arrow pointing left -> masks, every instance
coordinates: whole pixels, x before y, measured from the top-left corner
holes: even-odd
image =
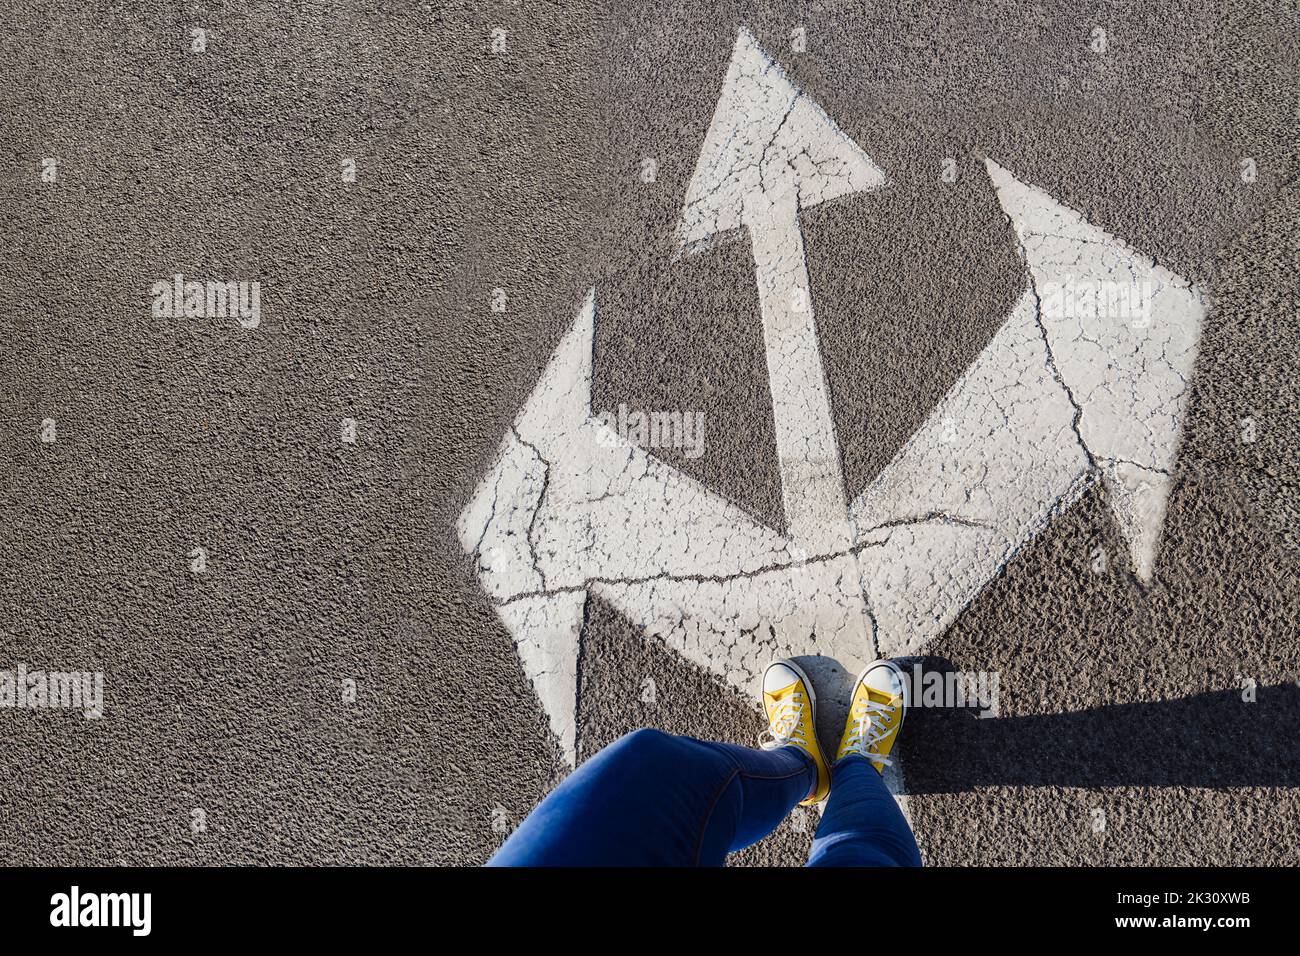
[[[661,578],[687,580],[723,579],[790,562],[788,541],[705,487],[612,433],[591,416],[590,393],[595,300],[593,289],[503,443],[493,473],[480,486],[457,522],[462,546],[477,559],[482,582],[515,639],[525,671],[536,688],[569,763],[576,759],[575,703],[578,641],[587,591]]]

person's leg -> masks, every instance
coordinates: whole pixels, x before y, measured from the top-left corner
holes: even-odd
[[[764,671],[761,691],[768,724],[761,750],[643,730],[629,734],[588,761],[539,805],[490,861],[490,865],[723,865],[727,853],[749,845],[771,832],[796,804],[824,800],[830,781],[827,763],[815,735],[815,696],[807,677],[794,661],[776,661]]]
[[[831,794],[813,844],[808,866],[921,866],[922,861],[911,829],[881,777],[902,726],[911,694],[901,669],[893,661],[881,660],[866,668],[855,685],[843,736],[831,772]]]
[[[794,745],[765,751],[671,735],[646,728],[624,736],[581,766],[537,807],[489,861],[489,866],[722,865],[728,852],[741,849],[771,832],[798,802],[805,799],[817,786],[817,768],[811,756]]]
[[[916,842],[908,823],[879,773],[863,754],[851,753],[840,760],[831,768],[832,780],[830,797],[814,840],[807,866],[922,866]]]

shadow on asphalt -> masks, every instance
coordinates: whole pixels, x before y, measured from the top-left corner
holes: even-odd
[[[1247,702],[1240,689],[1207,692],[1170,700],[1124,703],[1050,715],[980,717],[978,708],[912,708],[901,745],[909,794],[956,792],[991,786],[1145,787],[1187,787],[1212,788],[1300,786],[1300,685],[1285,684],[1256,688],[1254,702]],[[927,657],[924,669],[952,670],[947,662]]]

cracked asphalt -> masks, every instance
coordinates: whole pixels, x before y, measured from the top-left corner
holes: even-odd
[[[1296,573],[1300,200],[1296,187],[1299,35],[1294,5],[1229,3],[998,5],[717,3],[510,4],[120,6],[17,0],[0,18],[5,123],[0,124],[0,397],[0,666],[104,672],[105,715],[0,708],[0,861],[7,863],[480,863],[565,771],[565,754],[456,526],[591,287],[598,289],[590,407],[703,412],[705,453],[657,447],[650,456],[738,509],[757,541],[788,526],[754,265],[748,241],[722,241],[680,258],[679,219],[740,25],[888,176],[888,186],[804,209],[798,217],[846,494],[852,502],[880,476],[989,345],[1026,291],[1026,261],[985,165],[990,158],[1209,296],[1151,581],[1137,573],[1111,488],[1096,482],[1038,532],[919,654],[929,666],[999,673],[999,717],[920,708],[900,741],[909,813],[929,865],[1296,864],[1300,808],[1300,584]],[[627,611],[636,596],[612,589],[581,602],[573,738],[578,760],[640,725],[752,743],[761,728],[754,702],[708,648]],[[261,282],[262,322],[152,316],[150,286],[174,275]],[[816,814],[801,809],[736,863],[800,863]],[[844,659],[816,669],[834,697],[853,675]],[[192,28],[206,29],[206,50],[191,52]]]

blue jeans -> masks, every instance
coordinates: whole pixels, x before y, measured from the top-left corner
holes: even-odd
[[[645,728],[622,737],[580,767],[538,805],[491,859],[489,866],[721,866],[730,852],[742,849],[772,832],[792,808],[811,793],[817,776],[812,758],[794,746],[765,751],[671,735]],[[850,755],[832,767],[832,790],[813,844],[808,866],[921,866],[921,859],[910,828],[878,772],[861,755]]]

